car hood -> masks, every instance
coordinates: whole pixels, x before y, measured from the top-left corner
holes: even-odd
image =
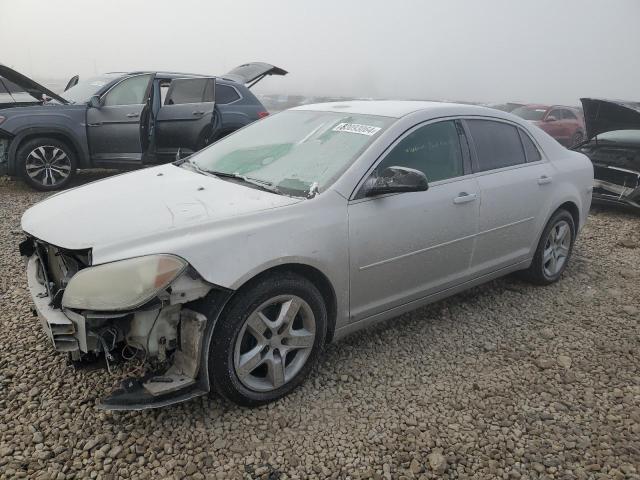
[[[303,199],[283,196],[197,173],[169,164],[116,176],[57,194],[37,204],[25,212],[22,218],[22,228],[26,233],[53,245],[68,249],[82,249],[93,248],[145,238],[150,239],[182,229],[188,236],[188,229],[196,225],[213,224],[218,221],[297,203]]]
[[[635,102],[582,98],[581,100],[583,107],[585,123],[586,127],[587,139],[591,139],[597,135],[609,131],[635,129],[640,129],[640,102]]]
[[[21,87],[38,101],[42,101],[43,94],[63,104],[67,104],[69,102],[55,93],[26,76],[0,63],[0,76],[3,77]]]

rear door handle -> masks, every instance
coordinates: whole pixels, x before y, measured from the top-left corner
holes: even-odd
[[[129,118],[135,118],[139,116],[139,113],[135,113],[136,112],[132,113],[128,113],[126,116]]]
[[[472,202],[476,200],[477,198],[477,194],[473,193],[474,194],[469,194],[465,192],[460,192],[458,196],[453,199],[453,203],[456,204],[462,204]]]
[[[203,111],[193,111],[192,114],[196,116],[204,115],[205,112]]]
[[[537,183],[540,185],[548,184],[552,182],[552,178],[546,175],[542,175],[537,179]]]

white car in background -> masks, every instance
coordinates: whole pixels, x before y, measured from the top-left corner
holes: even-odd
[[[214,391],[241,405],[254,406],[282,398],[305,379],[325,344],[359,329],[518,270],[538,285],[557,281],[567,266],[576,236],[585,223],[590,206],[593,177],[592,163],[582,154],[565,149],[540,129],[510,114],[478,106],[404,101],[356,101],[303,106],[266,118],[223,139],[183,161],[113,177],[59,194],[31,207],[21,219],[26,238],[20,252],[28,258],[28,283],[41,322],[56,350],[68,352],[75,361],[97,353],[112,362],[119,357],[155,359],[162,367],[126,384],[101,403],[107,409],[136,409],[163,406]]]

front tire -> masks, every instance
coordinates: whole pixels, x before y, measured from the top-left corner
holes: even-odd
[[[327,310],[322,296],[313,283],[301,276],[291,273],[283,273],[263,277],[249,285],[234,297],[219,320],[213,335],[209,356],[210,379],[214,390],[230,401],[243,406],[254,407],[280,399],[291,392],[305,380],[318,358],[325,341],[327,326]]]
[[[54,138],[41,137],[26,141],[18,150],[17,155],[20,176],[32,188],[42,191],[53,191],[65,188],[69,185],[76,172],[77,161],[73,150],[64,142]]]
[[[545,227],[540,239],[530,267],[521,273],[525,280],[540,285],[547,285],[558,281],[567,267],[574,245],[576,230],[572,215],[564,209],[558,209],[550,219]]]

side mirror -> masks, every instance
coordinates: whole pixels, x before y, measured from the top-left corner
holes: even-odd
[[[88,103],[90,107],[95,108],[100,108],[101,106],[101,101],[99,96],[97,95],[95,95],[90,98]]]
[[[424,173],[418,170],[406,167],[396,166],[387,167],[379,176],[376,171],[370,176],[365,185],[366,191],[365,195],[368,197],[391,193],[426,191],[428,188],[428,182]]]
[[[546,117],[545,122],[553,122],[558,120],[555,116],[551,115]]]

